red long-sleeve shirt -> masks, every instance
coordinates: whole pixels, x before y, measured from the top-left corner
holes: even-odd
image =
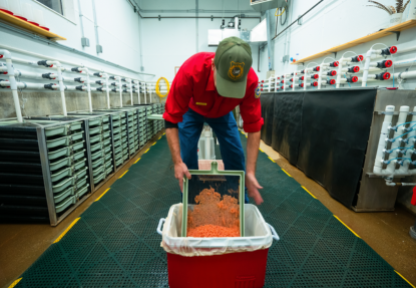
[[[221,117],[229,113],[238,105],[240,105],[240,110],[244,123],[243,127],[246,132],[250,133],[260,131],[264,121],[261,115],[261,106],[259,96],[255,93],[258,85],[258,78],[255,72],[252,68],[249,70],[245,97],[241,99],[228,98],[220,96],[217,92],[215,86],[212,68],[212,63],[216,53],[208,52],[202,52],[194,55],[187,60],[180,68],[173,82],[166,102],[165,111],[163,118],[172,123],[177,123],[182,122],[183,116],[190,108],[196,112],[208,118],[216,118]]]

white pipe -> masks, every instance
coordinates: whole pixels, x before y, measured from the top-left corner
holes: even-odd
[[[58,76],[54,73],[44,73],[44,74],[18,70],[14,70],[15,76],[16,77],[20,77],[38,79],[43,79],[56,80],[54,79]],[[8,73],[7,68],[8,67],[2,66],[0,66],[0,73]]]
[[[36,62],[23,59],[16,57],[14,57],[12,58],[13,62],[17,63],[21,63],[22,64],[34,66],[38,67],[38,63]]]
[[[74,82],[85,83],[86,81],[86,79],[81,77],[75,78],[69,77],[65,77],[63,76],[62,78],[64,82]]]
[[[409,110],[409,106],[401,106],[400,109],[399,116],[397,121],[396,126],[401,125],[403,125],[397,128],[394,134],[393,139],[400,137],[404,133],[402,128],[404,128],[403,122],[404,123],[405,123],[408,115]],[[395,168],[397,161],[392,161],[387,165],[386,170],[385,170],[387,174],[391,174],[395,173]],[[395,151],[401,144],[401,137],[400,139],[396,139],[391,145],[391,146],[390,150]],[[390,155],[389,153],[389,159],[391,155],[392,156],[393,153],[391,153]]]
[[[105,85],[106,85],[105,89],[107,97],[107,107],[109,110],[111,106],[110,105],[110,99],[109,82],[109,75],[107,73],[103,73],[103,75],[105,78]]]
[[[411,58],[413,59],[409,59],[399,60],[394,62],[394,67],[397,68],[412,66],[416,64],[416,58]]]
[[[413,146],[415,142],[414,142],[416,135],[416,126],[411,128],[413,129],[407,136],[407,144],[413,144]],[[416,169],[410,170],[409,169],[410,162],[409,164],[408,162],[406,168],[404,163],[400,170],[402,171],[406,171],[407,168],[407,174],[416,174]],[[416,122],[416,106],[414,106],[413,111],[413,115],[411,121],[412,122],[409,126],[409,128],[415,124]],[[411,154],[415,151],[410,149],[402,156],[405,157],[411,158]],[[410,138],[413,141],[409,141]],[[399,172],[400,174],[402,173],[400,172]]]
[[[371,57],[373,50],[371,49],[367,51],[366,58],[365,60],[364,71],[362,79],[362,87],[366,87],[367,85],[367,80],[368,78],[370,65],[371,61]]]
[[[91,113],[93,112],[92,101],[91,91],[90,80],[89,69],[87,67],[83,66],[82,69],[85,69],[87,77],[87,88],[88,96],[89,108],[89,112]]]
[[[121,89],[121,79],[119,76],[119,84],[120,90],[119,88],[120,96],[120,107],[123,107],[122,99],[122,95],[123,91],[122,90],[124,89]]]
[[[23,82],[16,82],[16,85],[18,89],[48,89],[46,88],[44,86],[48,84],[29,83]],[[8,80],[3,80],[2,82],[0,78],[0,86],[4,88],[10,88],[11,86],[11,82]]]
[[[21,49],[6,45],[0,43],[0,47],[5,48],[3,49],[13,50],[17,52],[22,53],[33,56],[37,58],[43,59],[47,59],[53,61],[59,61],[59,62],[68,64],[72,66],[83,66],[84,64],[66,60],[64,59],[60,59],[36,53]],[[99,67],[91,66],[93,65],[88,65],[88,69],[89,68],[96,71],[102,71],[103,69]],[[136,72],[134,73],[146,75],[155,76],[155,74],[152,74],[140,72]],[[112,73],[111,71],[105,70],[107,73],[112,74],[118,75],[118,73]]]
[[[87,87],[82,85],[78,86],[66,85],[65,88],[65,90],[72,91],[87,91],[88,89]]]
[[[407,71],[409,72],[404,72],[400,73],[400,72],[394,74],[394,78],[395,77],[402,79],[405,79],[416,78],[416,71]]]
[[[145,94],[145,98],[144,101],[145,99],[145,104],[147,104],[147,94],[145,90],[144,96]],[[146,89],[147,85],[145,82],[145,87]],[[151,94],[150,93],[150,95],[151,95]]]
[[[359,73],[360,71],[360,67],[358,66],[355,66],[351,67],[343,68],[337,72],[338,75],[339,71],[341,71],[341,73]]]
[[[392,120],[393,114],[395,110],[395,106],[391,105],[387,105],[385,110],[386,114],[385,114],[383,123],[382,125],[380,137],[378,146],[373,171],[376,174],[382,174],[382,171],[385,151],[387,140],[389,136],[390,129],[389,129],[392,123]]]
[[[405,53],[412,52],[416,51],[416,46],[406,47],[408,48],[403,48],[400,46],[396,53],[396,54],[400,54]]]

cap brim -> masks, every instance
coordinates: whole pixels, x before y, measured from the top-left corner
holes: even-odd
[[[228,98],[233,98],[240,99],[244,98],[246,92],[247,80],[247,76],[243,81],[239,82],[235,82],[229,81],[230,80],[224,78],[218,73],[216,73],[216,88],[218,93],[222,96]]]

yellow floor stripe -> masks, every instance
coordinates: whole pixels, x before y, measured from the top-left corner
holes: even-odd
[[[306,187],[302,186],[301,187],[315,199],[317,199],[317,197],[316,197],[309,191],[308,191]]]
[[[292,177],[286,170],[282,168],[282,171],[288,175],[290,177]]]
[[[135,164],[141,160],[141,158],[139,158],[133,163]]]
[[[264,152],[260,147],[259,149],[260,151],[264,153]]]
[[[130,170],[126,170],[119,178],[120,179]]]
[[[149,147],[144,153],[144,154],[148,152],[150,149]]]
[[[271,157],[268,157],[274,164],[275,162]]]
[[[78,217],[78,218],[74,220],[66,230],[52,243],[55,243],[59,242],[70,229],[80,220],[80,217]]]
[[[345,224],[341,219],[334,215],[333,216],[339,221],[348,229],[356,236],[359,238],[361,238],[358,234]]]
[[[243,135],[247,138],[249,137],[245,134]]]
[[[16,280],[8,287],[11,288],[12,288],[16,286],[22,279],[23,278],[20,278]]]
[[[153,146],[156,145],[157,142],[155,142],[151,145]]]
[[[100,200],[110,189],[110,188],[106,189],[95,201],[96,202]]]
[[[162,134],[165,135],[167,133],[165,132]]]
[[[411,287],[416,288],[415,286],[408,281],[405,277],[401,275],[398,271],[394,270],[397,274],[405,280]]]
[[[159,140],[163,137],[161,136],[157,139]]]

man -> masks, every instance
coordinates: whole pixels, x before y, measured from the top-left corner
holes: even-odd
[[[259,192],[260,186],[255,176],[256,164],[260,142],[260,131],[264,121],[261,116],[260,95],[258,87],[258,78],[252,67],[252,57],[250,45],[235,36],[223,40],[219,45],[216,53],[198,53],[189,58],[180,68],[174,80],[167,99],[164,117],[167,138],[174,164],[175,178],[179,180],[179,184],[182,192],[184,177],[191,178],[188,169],[198,169],[197,147],[204,123],[210,125],[218,139],[225,170],[246,170],[245,181],[249,196],[259,205],[264,201]],[[232,110],[239,104],[244,124],[244,130],[248,133],[247,148],[247,164],[245,168],[244,152],[241,143],[237,125]]]

